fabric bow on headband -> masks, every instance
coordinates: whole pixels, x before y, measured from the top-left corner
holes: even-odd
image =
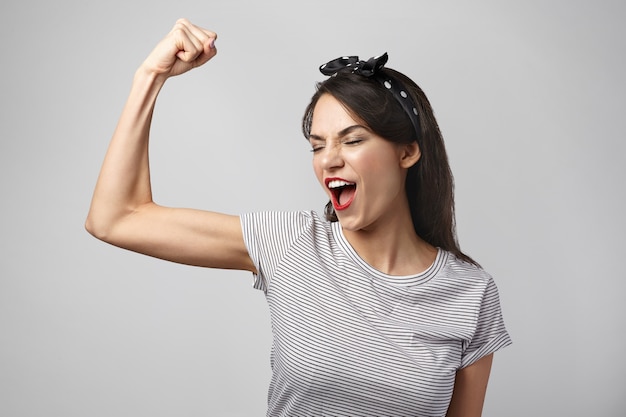
[[[360,61],[358,56],[348,56],[340,57],[320,66],[320,72],[325,75],[331,76],[342,70],[351,70],[351,72],[370,78],[379,72],[380,69],[384,66],[388,59],[388,53],[383,53],[385,54],[375,57],[373,57],[366,61]]]
[[[319,70],[323,74],[329,76],[334,76],[340,72],[349,72],[363,76],[367,78],[375,79],[387,89],[400,104],[410,119],[416,132],[417,138],[421,139],[422,135],[417,108],[406,88],[401,82],[390,75],[381,71],[388,60],[388,54],[385,53],[377,57],[373,57],[366,61],[359,60],[358,56],[343,56],[330,61],[320,66]]]

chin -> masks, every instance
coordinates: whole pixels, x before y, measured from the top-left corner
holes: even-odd
[[[352,216],[343,218],[338,214],[338,221],[342,228],[342,230],[352,232],[357,232],[363,230],[367,227],[360,219],[352,218]]]

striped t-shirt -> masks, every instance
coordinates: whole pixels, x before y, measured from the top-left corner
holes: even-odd
[[[268,416],[445,416],[451,398],[456,371],[511,343],[502,318],[497,288],[490,275],[478,267],[460,260],[450,253],[440,249],[433,264],[423,273],[410,276],[392,276],[380,272],[362,260],[344,237],[339,223],[323,220],[315,212],[267,212],[241,215],[246,246],[258,272],[255,276],[255,287],[264,291],[269,305],[273,336],[271,356],[272,377],[268,397]]]

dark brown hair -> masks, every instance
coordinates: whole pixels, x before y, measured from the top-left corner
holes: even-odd
[[[416,140],[421,150],[421,159],[407,171],[406,190],[413,223],[416,233],[427,242],[455,254],[460,259],[478,265],[475,261],[460,250],[456,235],[454,207],[454,183],[442,135],[430,104],[422,89],[402,73],[385,67],[381,72],[401,82],[406,88],[417,107],[421,128],[421,132],[416,132],[408,116],[390,92],[385,89],[378,80],[347,72],[340,72],[317,85],[317,89],[305,111],[302,126],[305,138],[309,138],[313,113],[317,101],[324,94],[329,94],[342,103],[355,119],[364,122],[373,132],[389,141],[397,143],[411,143]],[[338,221],[331,203],[327,203],[325,212],[327,220]]]

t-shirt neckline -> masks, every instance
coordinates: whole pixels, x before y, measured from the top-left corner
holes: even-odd
[[[419,273],[415,274],[401,276],[395,275],[390,275],[382,272],[372,266],[362,259],[346,238],[339,222],[331,222],[332,232],[335,240],[344,253],[356,264],[368,274],[391,285],[406,286],[410,286],[422,284],[433,278],[442,268],[447,258],[447,252],[437,247],[437,254],[433,263],[425,270]]]

